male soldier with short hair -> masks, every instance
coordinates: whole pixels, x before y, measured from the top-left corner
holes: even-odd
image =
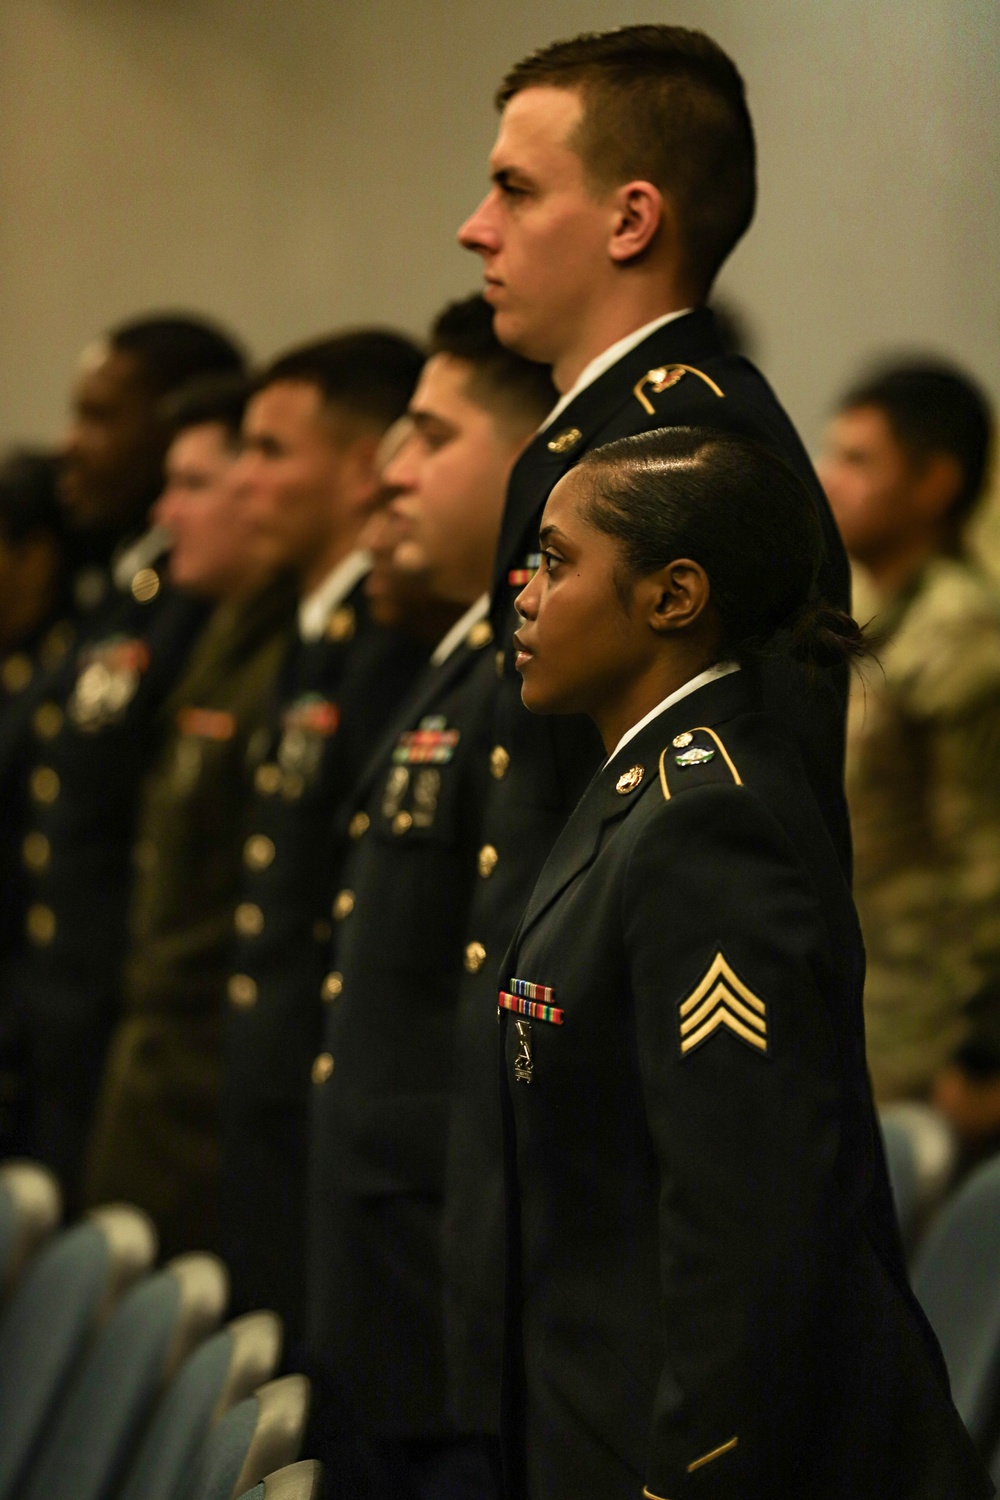
[[[379,330],[343,333],[287,353],[259,375],[246,413],[238,478],[262,552],[291,573],[298,596],[298,625],[273,691],[265,723],[251,746],[252,789],[244,816],[240,877],[226,977],[227,1007],[222,1102],[221,1228],[224,1254],[232,1272],[235,1307],[270,1306],[282,1314],[291,1344],[301,1336],[304,1269],[305,1170],[309,1073],[322,1025],[320,990],[330,937],[334,874],[345,840],[334,835],[334,816],[430,650],[430,642],[382,625],[365,592],[373,560],[360,544],[362,530],[379,495],[379,451],[387,430],[404,414],[424,358],[410,340]]]
[[[85,1166],[84,1197],[88,1203],[129,1200],[151,1214],[164,1254],[214,1246],[218,1238],[218,1100],[227,951],[239,879],[247,746],[262,721],[293,624],[294,595],[290,582],[262,563],[233,477],[246,392],[244,380],[230,377],[201,383],[176,403],[172,418],[174,436],[165,462],[166,486],[152,514],[173,538],[167,573],[171,583],[213,602],[212,614],[161,714],[162,745],[144,782],[140,805],[130,917],[130,940],[123,971],[123,1014],[112,1037]]]
[[[820,590],[837,607],[848,603],[848,569],[834,523],[803,446],[770,388],[749,361],[725,352],[706,302],[717,272],[750,224],[755,203],[755,145],[742,79],[732,61],[704,34],[673,26],[639,25],[554,43],[514,66],[499,89],[500,131],[490,159],[492,187],[458,235],[462,244],[481,256],[498,338],[519,353],[551,364],[561,400],[512,473],[494,574],[490,617],[504,658],[493,722],[480,880],[468,922],[447,1207],[452,1383],[455,1416],[464,1430],[495,1432],[498,1420],[502,1271],[503,1196],[495,1033],[498,969],[541,866],[568,815],[604,757],[592,725],[579,719],[533,719],[523,707],[513,661],[514,599],[537,565],[539,515],[554,484],[589,449],[616,438],[663,426],[695,425],[737,430],[776,451],[802,479],[824,533],[825,553]],[[849,864],[849,834],[842,785],[845,680],[835,688],[811,683],[784,655],[765,670],[765,695],[796,742],[843,864]]]
[[[322,1045],[313,1065],[309,1209],[308,1333],[317,1373],[316,1439],[345,1495],[446,1497],[492,1492],[492,1456],[478,1437],[455,1427],[447,1412],[442,1267],[442,1209],[462,931],[471,891],[497,669],[487,592],[509,470],[554,399],[547,372],[504,349],[495,338],[487,305],[479,295],[447,308],[434,326],[430,355],[410,407],[412,432],[384,473],[403,532],[395,563],[424,578],[433,596],[465,608],[461,618],[438,643],[427,672],[372,758],[346,810],[351,846],[334,904],[333,963],[321,986],[326,1011]]]
[[[73,644],[62,661],[33,681],[27,780],[28,809],[21,837],[26,889],[22,944],[5,967],[4,983],[27,1028],[34,1119],[31,1151],[57,1170],[71,1205],[108,1037],[119,1009],[119,972],[124,940],[138,784],[155,748],[159,712],[204,621],[204,605],[165,586],[154,563],[165,545],[162,533],[143,533],[148,509],[159,490],[169,432],[159,409],[163,399],[199,375],[240,372],[243,358],[229,337],[190,317],[152,317],[120,325],[84,355],[74,395],[73,419],[64,445],[61,493],[80,562],[72,584],[77,612]]]
[[[867,951],[865,1001],[868,1059],[876,1096],[883,1100],[926,1097],[935,1076],[970,1037],[970,1019],[962,1007],[1000,969],[1000,591],[963,544],[968,524],[982,498],[994,418],[984,394],[965,374],[941,362],[894,364],[874,372],[845,395],[829,430],[820,472],[847,548],[875,590],[878,605],[869,629],[876,659],[859,677],[852,694],[848,741],[847,786],[856,851],[854,890]],[[976,1088],[958,1069],[950,1074],[950,1101]]]

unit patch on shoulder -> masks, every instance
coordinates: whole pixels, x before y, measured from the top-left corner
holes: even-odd
[[[678,1016],[680,1053],[684,1057],[707,1041],[722,1026],[755,1050],[766,1054],[769,1049],[767,1006],[736,974],[720,950],[715,956],[708,970],[688,997],[680,1002]]]
[[[700,727],[674,735],[670,744],[661,753],[659,760],[659,776],[664,799],[669,801],[674,793],[684,788],[715,782],[743,785],[740,775],[720,736],[711,728]]]
[[[649,415],[655,415],[655,408],[646,394],[646,389],[658,395],[674,386],[687,374],[697,376],[717,397],[722,398],[724,394],[720,387],[708,376],[694,367],[682,364],[672,364],[651,369],[637,382],[633,389],[633,394]]]

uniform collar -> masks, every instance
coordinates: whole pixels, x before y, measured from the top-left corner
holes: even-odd
[[[329,616],[347,597],[358,583],[371,569],[373,562],[371,554],[365,550],[357,549],[348,554],[305,599],[300,602],[298,612],[298,630],[303,641],[316,641],[322,636]]]
[[[668,709],[706,684],[741,670],[738,662],[722,662],[710,667],[690,680],[665,698],[625,733],[605,763],[609,764],[628,743],[632,740],[650,723]]]
[[[587,364],[570,389],[560,399],[537,431],[543,432],[552,424],[579,394],[651,334],[667,324],[690,313],[694,309],[686,308],[665,314],[647,323],[615,342]]]
[[[488,593],[483,593],[450,629],[435,648],[430,658],[430,664],[434,667],[441,666],[452,654],[464,640],[472,626],[486,617],[489,609],[490,597]]]

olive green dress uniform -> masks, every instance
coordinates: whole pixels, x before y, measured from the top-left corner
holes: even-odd
[[[784,458],[804,483],[821,523],[827,556],[820,582],[826,599],[845,607],[850,593],[847,562],[826,501],[796,432],[764,379],[745,359],[724,354],[711,312],[703,308],[672,321],[651,334],[579,394],[522,454],[511,476],[494,581],[491,617],[501,654],[482,836],[497,852],[496,868],[477,888],[467,928],[453,1138],[449,1164],[447,1223],[449,1342],[457,1420],[464,1430],[495,1431],[500,1356],[502,1191],[494,1051],[495,971],[550,847],[603,757],[599,738],[589,720],[531,716],[520,703],[521,681],[513,666],[514,599],[536,568],[540,517],[549,491],[586,451],[616,438],[664,426],[700,425],[747,434]],[[764,682],[767,699],[802,748],[807,772],[845,868],[849,863],[849,835],[842,783],[846,674],[811,686],[801,669],[786,659],[771,663]]]
[[[865,1001],[869,1064],[877,1097],[887,1099],[924,1096],[937,1072],[965,1040],[970,1024],[963,1005],[990,978],[1000,974],[1000,594],[995,583],[962,557],[938,557],[893,598],[880,603],[869,630],[876,659],[864,665],[852,692],[848,739],[847,788],[856,848],[854,889],[868,956]]]
[[[293,625],[294,591],[281,579],[249,599],[219,603],[164,709],[162,746],[143,785],[134,854],[135,876],[129,918],[130,941],[123,968],[123,1012],[109,1049],[86,1160],[85,1199],[91,1203],[125,1199],[145,1209],[156,1223],[164,1253],[215,1246],[218,1238],[219,1096],[227,951],[239,878],[242,823],[247,792],[245,765],[248,741],[260,723]]]
[[[145,564],[110,582],[106,570],[89,568],[79,591],[92,606],[80,615],[72,648],[61,663],[38,680],[25,745],[25,814],[20,847],[25,882],[20,944],[7,965],[5,982],[24,1019],[28,1040],[33,1121],[31,1150],[57,1172],[71,1204],[78,1194],[80,1162],[110,1032],[120,1010],[119,972],[124,948],[138,787],[159,738],[158,713],[204,623],[205,606],[164,586],[155,567]]]
[[[368,611],[362,579],[332,605],[321,638],[308,641],[297,635],[288,653],[265,727],[253,749],[253,790],[245,823],[235,938],[229,954],[223,1105],[222,1245],[232,1276],[232,1304],[239,1309],[268,1306],[282,1315],[290,1339],[302,1335],[306,1172],[310,1068],[319,1048],[331,932],[336,872],[348,841],[335,816],[427,658],[427,646],[375,623]]]
[[[592,784],[550,854],[501,970],[499,1001],[508,1215],[508,1289],[502,1437],[509,1494],[517,1500],[633,1500],[640,1494],[672,1500],[762,1500],[798,1496],[816,1500],[962,1500],[993,1491],[951,1402],[941,1354],[908,1286],[865,1066],[862,1014],[863,950],[850,894],[796,747],[766,703],[755,673],[744,671],[703,685],[666,709],[614,755]]]
[[[490,705],[496,684],[491,627],[483,618],[470,624],[462,644],[429,672],[360,784],[350,823],[353,846],[335,902],[334,966],[323,985],[327,1007],[322,1048],[313,1065],[309,1206],[308,1339],[324,1375],[325,1425],[379,1440],[435,1439],[449,1436],[443,1342],[441,1217],[462,933],[476,864],[487,869],[493,852],[480,846],[478,823]]]

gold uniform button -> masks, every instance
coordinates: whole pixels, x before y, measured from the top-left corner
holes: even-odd
[[[339,972],[335,971],[326,975],[321,986],[321,996],[323,1000],[329,1002],[334,1000],[341,995],[343,988],[343,975]]]
[[[350,889],[344,889],[339,892],[332,905],[332,916],[337,921],[342,921],[353,912],[355,904],[355,895]]]
[[[131,583],[131,591],[135,600],[141,603],[150,602],[159,592],[161,584],[159,576],[154,568],[140,568],[134,576]]]
[[[493,629],[487,620],[480,620],[471,627],[466,637],[466,643],[469,648],[475,650],[482,649],[493,640]]]
[[[33,672],[31,660],[26,654],[18,652],[12,654],[5,659],[0,670],[0,681],[7,692],[12,694],[22,692],[30,683]]]
[[[482,968],[487,956],[485,948],[479,941],[472,941],[466,947],[464,953],[464,967],[468,973],[475,974]]]
[[[253,871],[259,872],[268,868],[273,861],[276,852],[274,842],[268,837],[261,834],[249,836],[244,845],[244,862],[247,868]]]
[[[331,1076],[334,1070],[334,1059],[330,1053],[325,1052],[318,1055],[314,1060],[311,1071],[312,1082],[317,1085],[325,1083]]]
[[[26,931],[31,942],[38,946],[45,946],[52,942],[55,936],[57,924],[54,912],[47,906],[40,904],[33,904],[28,909],[26,916]]]
[[[251,976],[241,973],[237,973],[230,976],[227,985],[227,993],[230,1003],[237,1008],[248,1008],[254,1005],[258,998],[258,987],[255,981]]]
[[[334,611],[327,623],[325,633],[327,638],[336,643],[346,642],[354,636],[357,624],[355,610],[349,605],[343,605]]]
[[[57,703],[47,702],[40,705],[33,715],[33,727],[37,736],[41,739],[46,740],[54,739],[58,734],[63,724],[63,714]]]
[[[491,876],[497,865],[499,856],[495,846],[486,843],[480,850],[478,856],[478,870],[481,877],[486,879]]]
[[[348,829],[350,837],[355,840],[361,838],[367,831],[370,825],[370,819],[368,814],[363,811],[359,811],[351,818]]]
[[[263,795],[275,795],[281,787],[281,769],[275,762],[264,762],[257,767],[254,774],[254,785],[257,792]]]
[[[262,909],[254,903],[245,902],[238,905],[235,910],[234,917],[234,923],[237,933],[245,937],[254,937],[260,935],[264,928],[265,923]]]
[[[490,753],[489,763],[492,776],[499,781],[505,777],[510,763],[510,754],[503,746],[496,745]]]
[[[60,780],[56,771],[50,767],[43,766],[35,768],[30,777],[30,790],[32,798],[38,803],[49,804],[53,803],[57,800],[60,790]]]
[[[413,823],[412,815],[407,810],[402,810],[394,816],[392,823],[392,829],[395,835],[402,835],[409,831]]]
[[[22,845],[22,856],[24,865],[30,870],[38,872],[45,870],[50,862],[51,852],[50,842],[45,835],[37,831],[33,831],[26,835]]]

